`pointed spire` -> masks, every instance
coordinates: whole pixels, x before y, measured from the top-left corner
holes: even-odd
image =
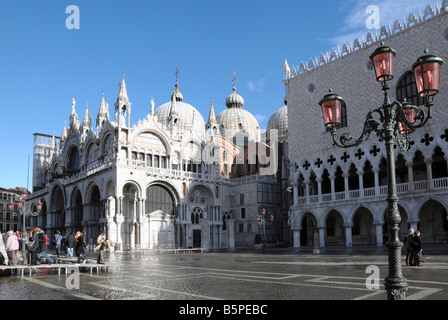
[[[217,124],[216,116],[215,115],[213,103],[213,99],[211,97],[211,103],[209,116],[207,126],[209,128],[211,128],[213,124]]]
[[[88,111],[88,104],[87,102],[83,121],[82,126],[86,128],[90,128],[92,124],[92,119]]]
[[[65,122],[63,131],[61,139],[61,141],[66,141],[67,139],[67,133],[66,122]]]
[[[123,72],[122,77],[122,81],[120,87],[119,94],[117,100],[118,101],[129,102],[125,81],[125,76]]]
[[[52,151],[55,151],[56,149],[56,142],[54,132],[53,133],[52,139],[50,147]]]
[[[104,97],[104,92],[102,92],[102,98],[99,111],[97,116],[96,123],[97,130],[100,129],[101,126],[104,120],[109,120],[109,106]]]
[[[120,85],[119,93],[115,105],[115,123],[119,126],[126,126],[130,127],[131,102],[130,102],[128,97],[127,92],[124,76],[122,73],[122,81]]]
[[[98,117],[104,117],[108,119],[109,117],[109,106],[105,100],[104,96],[104,92],[102,92],[102,98],[99,111],[98,113]]]

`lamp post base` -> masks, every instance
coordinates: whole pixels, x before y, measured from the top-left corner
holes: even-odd
[[[387,300],[406,300],[406,293],[408,289],[408,285],[407,281],[405,277],[403,277],[401,259],[402,243],[398,241],[390,243],[386,244],[389,249],[389,275],[384,281],[385,288],[387,292]],[[390,230],[396,231],[391,234],[398,234],[398,227],[392,227]]]
[[[404,300],[406,299],[406,295],[408,288],[407,283],[405,278],[386,278],[385,281],[385,285],[387,293],[387,299],[390,300]]]

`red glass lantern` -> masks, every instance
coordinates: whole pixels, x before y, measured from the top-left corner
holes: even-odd
[[[373,62],[376,75],[377,81],[384,83],[393,79],[394,75],[394,58],[396,54],[395,50],[394,50],[387,46],[382,42],[380,47],[376,49],[374,53],[369,57]]]
[[[322,111],[324,119],[324,123],[326,127],[330,128],[339,127],[341,124],[341,119],[343,99],[335,93],[330,89],[329,94],[325,95],[323,99],[318,103],[322,107]]]
[[[36,204],[36,207],[37,211],[41,211],[42,207],[42,205],[43,204],[40,203]]]
[[[24,193],[20,196],[22,196],[22,199],[26,199],[27,198],[27,194],[25,193]]]
[[[20,210],[22,208],[24,203],[22,201],[18,201],[17,204],[17,206]]]
[[[415,122],[415,118],[417,110],[417,107],[411,104],[405,99],[402,105],[405,116],[409,124],[413,125]],[[399,122],[399,133],[403,135],[407,135],[407,134],[411,133],[411,129],[407,126],[405,122]]]
[[[266,212],[266,210],[264,209],[262,209],[262,215],[265,216]]]
[[[272,214],[270,217],[270,221],[273,222],[274,221],[274,217]]]
[[[10,211],[14,211],[14,204],[10,203],[8,205],[8,210]]]
[[[425,55],[419,58],[418,58],[417,62],[413,64],[412,68],[413,68],[416,81],[418,94],[423,98],[427,98],[437,94],[439,92],[440,74],[441,65],[445,62],[440,58],[434,55],[428,53],[427,48],[425,51]]]

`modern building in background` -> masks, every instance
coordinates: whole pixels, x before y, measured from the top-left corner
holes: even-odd
[[[395,77],[390,83],[392,96],[390,100],[408,101],[417,106],[424,106],[424,101],[417,94],[412,65],[427,50],[448,62],[448,1],[444,1],[441,7],[434,8],[429,5],[417,15],[413,13],[404,19],[400,19],[388,26],[383,26],[378,34],[368,33],[366,37],[343,45],[341,49],[302,64],[296,68],[284,65],[289,113],[289,156],[291,163],[290,183],[293,187],[293,205],[290,212],[289,224],[293,230],[294,246],[298,247],[311,244],[314,232],[318,233],[321,247],[333,245],[384,245],[388,235],[388,229],[385,222],[387,187],[386,155],[384,143],[373,135],[357,148],[346,149],[334,148],[330,132],[325,128],[319,101],[331,90],[344,98],[340,133],[347,132],[355,138],[361,135],[368,111],[381,107],[384,97],[381,87],[376,80],[372,62],[369,57],[382,42],[396,50],[394,73]],[[401,152],[396,148],[395,158],[399,208],[402,218],[400,234],[403,238],[410,227],[420,230],[423,243],[448,243],[448,237],[448,124],[448,69],[444,64],[440,81],[440,93],[436,96],[431,119],[428,124],[411,135],[412,145],[409,151]]]

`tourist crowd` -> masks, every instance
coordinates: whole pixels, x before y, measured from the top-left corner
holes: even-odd
[[[30,265],[38,265],[42,263],[42,256],[50,266],[55,260],[48,255],[49,239],[45,232],[41,228],[35,227],[31,229],[29,234],[11,230],[3,234],[0,238],[0,264],[15,266],[23,263],[24,259],[23,255],[25,251],[27,255],[27,260]],[[61,256],[61,250],[63,250],[67,258],[72,258],[76,255],[78,263],[83,264],[87,263],[87,251],[88,247],[86,239],[86,233],[81,231],[68,233],[62,235],[60,231],[56,231],[52,243],[55,247],[57,257]],[[104,257],[103,252],[109,250],[112,242],[107,240],[102,230],[97,239],[97,245],[94,251],[99,253],[97,261],[100,264],[104,264]]]

